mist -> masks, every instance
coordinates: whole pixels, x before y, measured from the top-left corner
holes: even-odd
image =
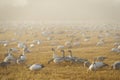
[[[120,13],[120,1],[118,0],[0,0],[0,21],[21,21],[19,22],[26,21],[43,22],[47,23],[51,22],[55,23],[59,22],[66,23],[71,23],[88,22],[116,22],[118,23],[120,19],[119,15]]]

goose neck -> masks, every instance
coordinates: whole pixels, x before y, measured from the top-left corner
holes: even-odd
[[[62,52],[62,56],[64,59],[65,55],[65,52]]]
[[[69,52],[70,57],[74,57],[72,55],[72,52]]]

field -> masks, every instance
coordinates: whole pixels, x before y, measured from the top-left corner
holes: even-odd
[[[0,68],[0,80],[120,80],[120,75],[119,77],[120,71],[118,70],[111,70],[110,67],[115,61],[120,61],[120,55],[114,52],[111,52],[111,50],[114,46],[113,45],[116,41],[114,38],[114,37],[117,32],[118,34],[120,30],[111,30],[112,28],[111,26],[109,30],[107,27],[106,29],[102,28],[100,30],[96,29],[93,30],[91,29],[92,27],[88,29],[84,28],[76,28],[78,29],[71,27],[52,27],[41,28],[37,27],[33,28],[27,27],[19,28],[15,27],[17,28],[6,28],[6,30],[5,32],[0,34],[0,40],[7,40],[9,41],[13,39],[13,38],[18,40],[16,41],[21,41],[26,43],[29,46],[32,42],[34,40],[40,40],[42,41],[40,45],[35,45],[34,47],[30,48],[31,52],[26,54],[27,57],[26,65],[20,65],[16,64],[10,64],[7,69],[7,70],[1,67]],[[49,64],[47,63],[49,59],[53,58],[52,57],[52,53],[51,48],[56,48],[56,44],[55,46],[51,45],[51,43],[56,43],[59,45],[64,45],[66,41],[70,41],[71,39],[70,35],[74,36],[73,42],[78,41],[76,42],[80,42],[80,46],[70,48],[66,48],[64,49],[66,53],[65,52],[66,57],[68,54],[67,50],[72,50],[74,56],[88,59],[91,63],[95,57],[100,56],[106,56],[107,58],[104,62],[108,64],[110,66],[99,69],[95,72],[92,71],[88,72],[87,73],[87,68],[82,65],[84,64],[71,63],[63,62],[59,64],[54,64],[56,63],[52,62]],[[15,41],[13,42],[8,42],[10,43],[6,46],[0,45],[0,60],[1,62],[4,58],[4,54],[7,53],[7,49],[12,48],[17,48],[17,42]],[[31,71],[25,66],[30,64],[34,64],[35,63],[39,63],[44,65],[45,67],[42,69],[38,71]],[[105,36],[103,37],[105,42],[105,44],[101,46],[96,46],[96,43],[99,41],[98,36],[99,34],[106,35],[104,34],[108,31],[106,30],[108,29],[110,35],[109,36]],[[12,54],[16,57],[18,57],[21,53],[22,55],[22,49],[18,48],[20,51]],[[89,41],[84,41],[85,37],[83,37],[82,33],[86,33],[84,34],[91,37]],[[41,34],[43,31],[52,32],[49,36],[44,36]],[[60,50],[57,50],[57,53],[60,57],[61,55],[61,54]],[[46,39],[49,37],[53,39],[50,40]],[[16,35],[15,36],[15,31],[18,34]],[[1,32],[3,29],[5,28],[1,28]]]

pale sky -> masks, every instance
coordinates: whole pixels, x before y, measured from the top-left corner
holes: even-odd
[[[120,0],[0,0],[0,20],[3,21],[21,21],[25,20],[23,21],[64,21],[62,22],[67,21],[119,21],[120,19]]]

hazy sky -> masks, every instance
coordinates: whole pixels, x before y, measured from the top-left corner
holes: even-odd
[[[10,21],[14,20],[21,21],[55,21],[119,21],[120,19],[120,0],[0,0],[0,20],[5,21],[5,20]]]

